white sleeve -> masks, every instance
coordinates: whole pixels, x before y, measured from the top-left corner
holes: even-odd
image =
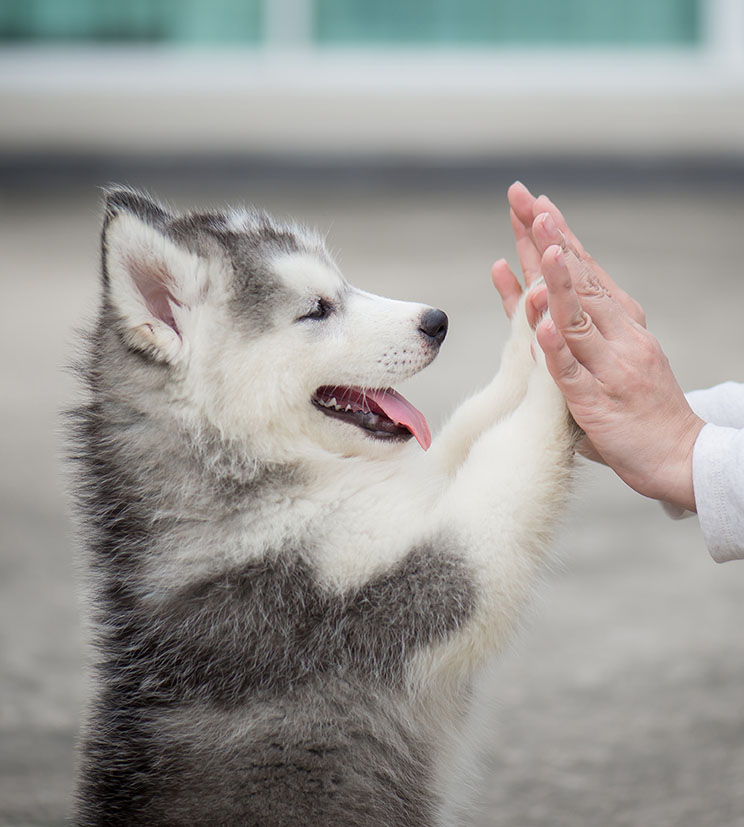
[[[686,396],[695,413],[708,423],[700,432],[693,451],[693,482],[697,510],[706,545],[714,559],[719,562],[735,559],[744,559],[744,429],[744,408],[744,383],[727,382],[709,389],[690,392]],[[692,515],[683,509],[662,502],[668,515],[676,519]]]
[[[708,424],[700,431],[692,453],[692,482],[695,493],[695,502],[705,542],[714,560],[718,563],[723,563],[727,560],[744,560],[744,429]]]
[[[686,397],[693,411],[703,420],[718,425],[736,428],[744,428],[744,383],[726,382],[705,390],[697,390],[687,393]]]

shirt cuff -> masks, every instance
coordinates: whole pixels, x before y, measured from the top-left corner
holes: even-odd
[[[714,425],[709,423],[701,429],[693,450],[693,482],[697,511],[704,538],[711,555],[716,562],[723,562],[735,559],[744,559],[744,430]]]

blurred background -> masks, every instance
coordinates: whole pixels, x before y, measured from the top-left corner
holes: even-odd
[[[0,418],[0,825],[61,825],[69,808],[74,772],[74,744],[86,691],[83,613],[64,465],[61,411],[75,403],[77,334],[96,310],[101,185],[114,181],[144,187],[179,208],[248,202],[320,227],[328,236],[348,279],[368,290],[442,306],[450,316],[450,334],[438,362],[402,389],[436,427],[462,398],[489,379],[508,329],[489,279],[490,262],[505,254],[516,267],[505,199],[505,187],[516,178],[555,197],[592,253],[641,303],[686,389],[744,377],[744,289],[740,245],[744,215],[744,0],[139,0],[0,0]],[[582,467],[575,502],[556,547],[556,560],[518,639],[480,681],[469,752],[475,759],[473,771],[452,783],[478,803],[462,821],[474,827],[741,827],[744,823],[744,564],[715,565],[708,556],[695,519],[674,523],[599,467]]]

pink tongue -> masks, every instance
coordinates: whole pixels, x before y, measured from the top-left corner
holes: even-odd
[[[393,389],[375,390],[365,390],[366,397],[373,400],[391,420],[408,428],[424,450],[428,450],[431,443],[431,435],[429,427],[423,414],[412,405],[401,395]]]

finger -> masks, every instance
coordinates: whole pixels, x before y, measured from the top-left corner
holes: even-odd
[[[634,321],[608,288],[607,279],[603,279],[596,269],[582,259],[578,258],[572,250],[564,246],[561,250],[565,264],[582,307],[590,316],[602,335],[607,339],[615,339],[627,336],[629,328],[634,325]]]
[[[620,290],[606,272],[591,258],[582,258],[569,243],[549,213],[542,213],[533,222],[533,235],[537,248],[545,251],[555,244],[561,246],[576,291],[583,307],[590,315],[603,334],[609,338],[625,335],[628,324],[632,321],[638,323],[643,321],[644,315],[640,305]]]
[[[512,271],[505,259],[501,259],[493,264],[491,273],[493,283],[500,295],[506,315],[510,318],[513,316],[520,299],[522,293],[522,289],[518,279]]]
[[[537,341],[544,353],[548,370],[556,384],[563,394],[572,413],[576,419],[575,411],[579,409],[591,408],[598,394],[598,386],[597,381],[586,367],[578,361],[552,319],[546,318],[541,321],[536,330]]]
[[[646,327],[646,319],[645,312],[641,304],[637,301],[624,290],[620,288],[607,272],[602,268],[590,257],[587,257],[581,260],[588,265],[595,277],[602,285],[605,290],[623,310],[626,315],[636,324],[644,328]]]
[[[542,255],[548,247],[555,245],[564,246],[565,235],[560,230],[552,216],[549,212],[542,212],[535,217],[532,224],[531,232],[535,247]]]
[[[598,293],[609,295],[624,312],[630,320],[644,328],[646,327],[646,320],[644,308],[631,296],[621,288],[617,284],[611,277],[592,257],[587,254],[580,258],[576,251],[567,244],[562,244],[563,248],[566,253],[570,269],[572,260],[580,262],[581,272],[586,274],[586,281],[589,289],[584,292],[588,294],[594,291]]]
[[[566,263],[566,256],[561,248],[553,245],[543,255],[543,271],[548,293],[550,313],[555,325],[575,358],[593,374],[600,373],[610,360],[609,345],[589,314],[583,308]]]
[[[522,182],[516,180],[509,188],[507,192],[507,197],[511,208],[522,223],[528,228],[531,226],[534,216],[533,212],[534,196]]]
[[[543,253],[551,244],[559,244],[566,250],[570,250],[576,258],[584,263],[595,279],[621,306],[634,322],[644,327],[646,326],[645,312],[640,304],[617,285],[608,273],[588,254],[574,235],[567,236],[551,211],[546,211],[537,215],[532,224],[532,236],[536,249]],[[541,195],[545,202],[549,203],[549,199]],[[541,200],[537,199],[536,204]]]
[[[535,246],[529,227],[524,225],[514,211],[510,208],[510,216],[520,265],[525,279],[525,283],[528,287],[541,276],[540,265],[541,255]]]
[[[548,213],[544,213],[535,220],[535,236],[541,245],[550,239],[559,238],[564,261],[571,278],[574,290],[577,294],[582,307],[590,316],[603,335],[608,338],[616,338],[626,335],[628,326],[634,321],[621,304],[614,298],[613,289],[617,290],[616,286],[603,270],[593,261],[588,262],[577,256],[574,250],[570,248]],[[551,243],[546,252],[556,245]],[[544,268],[543,262],[540,269]]]
[[[548,298],[547,285],[541,284],[529,291],[525,305],[526,312],[529,324],[534,329],[548,310]]]
[[[570,228],[564,216],[558,207],[547,196],[543,194],[534,199],[532,206],[533,218],[536,218],[539,214],[548,212],[560,231],[566,236],[570,246],[572,246],[579,257],[583,257],[587,255],[586,251],[580,241]]]

